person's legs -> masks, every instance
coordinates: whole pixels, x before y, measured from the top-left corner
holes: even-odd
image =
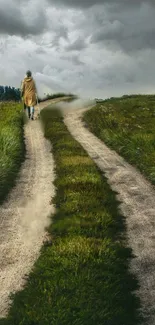
[[[30,108],[31,116],[32,121],[34,118],[34,107],[32,105]]]
[[[28,114],[29,119],[30,117],[30,107],[28,105],[27,107],[24,101],[24,108],[25,114],[27,111]]]
[[[27,107],[28,111],[28,116],[30,119],[31,116],[30,111],[30,107],[29,106]]]
[[[28,114],[29,119],[30,117],[30,107],[28,106],[26,106],[25,102],[24,104],[24,108],[25,114],[27,111]]]

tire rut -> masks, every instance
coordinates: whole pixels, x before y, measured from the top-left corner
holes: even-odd
[[[51,145],[44,137],[39,120],[29,121],[25,126],[26,158],[23,164],[20,172],[18,181],[8,197],[7,201],[0,207],[0,253],[1,251],[0,260],[0,318],[6,317],[11,301],[9,297],[10,293],[14,293],[22,289],[25,282],[25,275],[29,273],[39,255],[41,247],[46,236],[45,228],[48,226],[51,221],[49,217],[54,211],[54,207],[51,203],[51,199],[55,194],[55,189],[53,183],[55,178],[54,169],[54,163],[51,151]],[[42,108],[47,105],[47,102],[41,105]]]

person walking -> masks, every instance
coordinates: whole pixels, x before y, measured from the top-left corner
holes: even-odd
[[[28,109],[28,114],[30,119],[34,120],[34,106],[36,105],[37,99],[37,92],[35,82],[32,76],[31,70],[30,72],[29,69],[26,73],[26,76],[22,82],[21,89],[22,96],[24,99],[24,104]]]

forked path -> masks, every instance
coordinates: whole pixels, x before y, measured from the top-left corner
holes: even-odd
[[[0,318],[6,316],[10,304],[9,295],[21,289],[25,282],[24,276],[29,273],[33,265],[39,254],[39,252],[46,235],[45,227],[49,225],[50,220],[49,215],[54,212],[54,208],[51,204],[51,199],[54,195],[55,192],[53,183],[54,179],[54,164],[51,152],[51,145],[44,137],[39,120],[29,121],[25,126],[26,159],[22,166],[18,181],[15,187],[10,194],[7,201],[0,207]],[[48,104],[60,101],[60,99],[55,100],[50,100],[40,104],[40,109],[48,105]]]
[[[136,275],[139,281],[140,287],[137,293],[141,300],[143,313],[147,318],[146,325],[155,325],[155,192],[153,188],[140,173],[114,151],[110,149],[87,129],[81,119],[84,110],[77,111],[69,112],[65,115],[64,120],[69,130],[76,140],[81,144],[98,166],[105,174],[112,189],[118,193],[118,198],[120,202],[120,208],[122,213],[126,218],[128,242],[133,251],[135,257],[131,262],[131,269]]]

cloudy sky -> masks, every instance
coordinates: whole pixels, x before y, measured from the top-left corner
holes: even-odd
[[[0,0],[0,85],[9,85],[18,87],[25,74],[26,70],[31,69],[36,81],[40,94],[50,91],[55,92],[60,91],[73,92],[89,98],[98,97],[104,98],[108,97],[134,93],[155,93],[155,0],[51,0]]]

